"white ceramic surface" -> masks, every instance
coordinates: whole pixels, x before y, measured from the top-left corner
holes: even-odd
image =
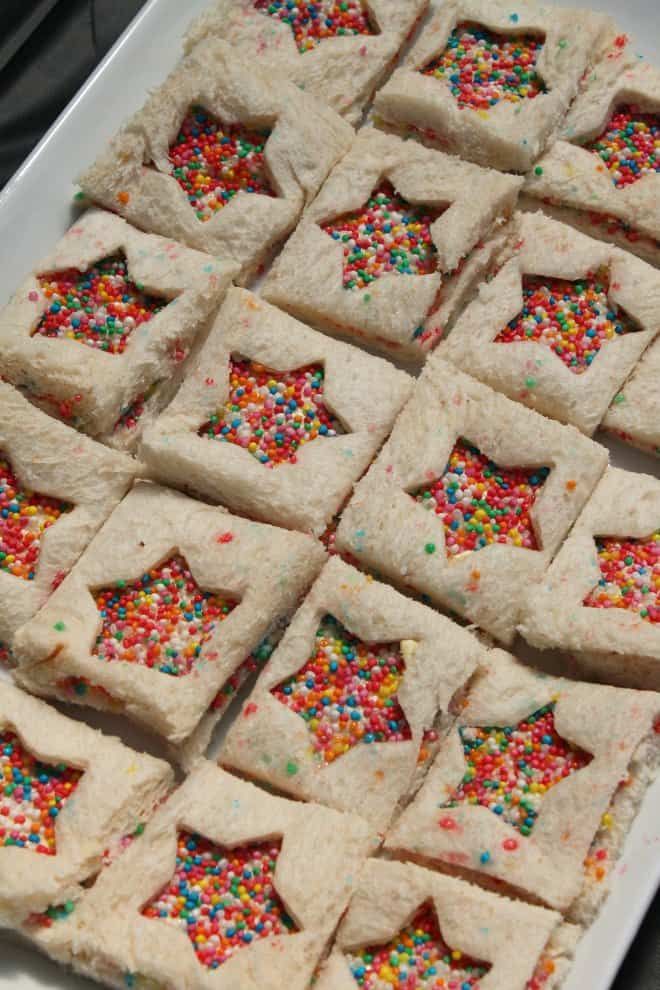
[[[4,304],[37,259],[46,254],[71,223],[75,176],[95,155],[128,114],[140,106],[147,91],[163,79],[179,57],[181,38],[189,20],[205,7],[207,0],[149,0],[149,1],[0,195],[0,305]],[[608,990],[660,881],[660,779],[648,793],[626,843],[624,854],[616,867],[612,891],[598,919],[580,943],[574,966],[562,990]],[[11,940],[0,936],[0,990],[84,990],[93,986]],[[592,6],[615,16],[624,31],[634,36],[638,52],[660,64],[660,4],[655,0],[600,0]],[[613,464],[632,470],[658,474],[658,462],[600,436],[610,449]],[[88,721],[123,736],[128,743],[153,749],[154,745],[118,720],[94,716]],[[81,708],[72,713],[81,716]]]

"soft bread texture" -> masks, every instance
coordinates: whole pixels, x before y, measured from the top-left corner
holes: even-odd
[[[292,230],[304,206],[313,198],[332,166],[350,147],[354,129],[327,107],[284,80],[275,85],[226,42],[211,39],[201,44],[175,68],[162,85],[152,92],[142,109],[129,119],[101,156],[78,180],[87,197],[117,212],[142,229],[176,239],[196,249],[233,260],[240,266],[242,278],[248,278],[276,245]],[[192,105],[200,105],[224,124],[236,123],[272,131],[265,145],[265,163],[276,197],[241,191],[206,222],[200,222],[174,175],[167,153]]]
[[[412,391],[413,379],[382,360],[318,333],[243,289],[232,289],[228,295],[210,335],[174,401],[144,436],[140,455],[154,476],[172,485],[196,491],[235,510],[264,521],[320,535],[347,498],[355,481],[362,475],[386,438],[398,413]],[[245,448],[197,434],[202,424],[224,407],[230,388],[229,361],[237,356],[253,360],[278,373],[318,363],[323,364],[325,373],[322,400],[330,412],[338,417],[346,432],[333,437],[319,437],[299,448],[295,463],[284,462],[271,469],[260,462]]]
[[[387,443],[365,477],[358,483],[341,519],[335,539],[338,550],[352,552],[363,567],[371,568],[407,589],[428,595],[437,604],[470,620],[506,644],[513,640],[524,591],[541,577],[607,465],[607,451],[570,427],[554,422],[506,398],[439,359],[422,376],[409,403],[404,408]],[[445,531],[442,519],[422,506],[408,494],[444,474],[454,444],[462,436],[501,467],[550,467],[550,472],[530,512],[540,550],[535,550],[494,543],[476,552],[448,560],[445,549]],[[435,552],[429,553],[426,546],[435,546]]]
[[[652,65],[642,61],[628,49],[622,54],[615,49],[614,56],[604,58],[587,77],[583,89],[571,108],[561,128],[560,137],[539,161],[539,166],[526,177],[525,193],[533,198],[548,200],[554,205],[594,214],[602,214],[623,222],[636,233],[655,242],[657,258],[660,238],[660,173],[648,173],[630,184],[617,188],[600,155],[582,146],[594,140],[601,134],[616,108],[622,104],[634,104],[643,112],[657,113],[660,109],[660,71]],[[634,240],[629,250],[635,251]]]
[[[453,730],[449,733],[419,793],[386,837],[386,848],[398,855],[418,857],[448,872],[463,872],[487,885],[503,886],[521,896],[563,912],[571,920],[592,921],[608,884],[600,883],[598,894],[585,878],[584,861],[600,829],[602,817],[611,807],[621,781],[633,773],[639,747],[643,747],[645,761],[655,774],[658,763],[658,737],[652,728],[660,710],[660,695],[651,691],[634,691],[540,675],[503,651],[492,650],[485,674],[475,680]],[[512,726],[550,702],[554,702],[555,727],[560,736],[592,755],[592,761],[548,790],[543,797],[531,835],[525,836],[486,807],[464,803],[444,808],[465,774],[465,760],[458,730],[459,726]],[[627,815],[609,851],[611,865],[615,861],[632,815]],[[440,828],[437,824],[439,814],[455,822],[455,828]],[[516,839],[517,847],[505,850],[501,844],[508,838]],[[483,851],[491,853],[485,866],[480,858]]]
[[[14,645],[19,666],[14,675],[20,683],[34,692],[124,713],[176,745],[193,731],[219,691],[261,641],[273,622],[292,612],[326,558],[321,546],[309,536],[290,533],[240,518],[144,481],[126,497],[42,610],[16,634]],[[182,554],[200,588],[237,598],[240,604],[217,626],[203,647],[197,664],[189,674],[176,677],[136,663],[101,660],[91,652],[102,623],[92,592],[122,580],[132,582],[174,553]],[[61,682],[68,678],[82,678],[101,691],[89,690],[81,696],[66,690]]]
[[[602,424],[606,430],[615,434],[630,444],[643,450],[660,455],[660,341],[656,341],[648,348],[628,379],[619,390],[607,412]]]
[[[375,111],[388,123],[416,128],[442,149],[479,164],[516,172],[525,172],[553,138],[570,103],[577,91],[580,78],[592,59],[615,32],[613,23],[605,16],[583,10],[538,6],[533,3],[518,3],[516,24],[512,24],[510,5],[499,0],[451,0],[442,5],[424,27],[401,67],[397,69],[375,98]],[[421,74],[421,70],[444,51],[450,34],[456,26],[467,21],[507,36],[531,33],[543,36],[544,43],[536,68],[548,91],[514,104],[503,100],[485,112],[459,107],[446,81]]]
[[[202,41],[210,37],[226,40],[251,65],[256,64],[270,75],[291,80],[311,95],[325,102],[353,124],[359,123],[363,111],[373,92],[384,78],[402,46],[428,5],[428,0],[369,0],[365,5],[376,34],[324,38],[311,50],[300,53],[289,25],[256,10],[252,0],[216,0],[189,28],[184,44],[185,50],[190,52]]]
[[[219,754],[220,763],[257,779],[299,799],[314,800],[345,811],[356,807],[379,831],[385,829],[399,802],[404,800],[412,784],[424,730],[436,725],[443,730],[454,721],[448,710],[453,697],[463,689],[485,654],[477,639],[441,615],[366,576],[335,557],[327,563],[264,670],[238,718],[231,727]],[[404,658],[405,670],[396,695],[411,731],[411,740],[356,745],[326,766],[312,750],[310,731],[304,720],[275,697],[272,690],[300,670],[315,651],[315,635],[322,618],[329,613],[363,642],[394,643]]]
[[[166,762],[132,750],[118,740],[62,715],[46,704],[4,682],[0,682],[0,729],[14,732],[31,754],[47,764],[63,763],[84,771],[73,796],[62,808],[55,824],[56,855],[47,856],[16,846],[0,847],[0,926],[28,931],[22,925],[30,915],[70,900],[77,901],[82,893],[82,884],[100,871],[104,853],[124,836],[131,834],[172,786],[173,773]]]
[[[571,424],[590,436],[600,424],[614,395],[635,367],[642,354],[660,330],[660,272],[635,257],[587,237],[539,213],[517,216],[518,235],[514,254],[490,282],[480,285],[477,297],[458,318],[447,341],[442,343],[428,361],[429,374],[436,359],[449,361],[495,389],[549,417]],[[609,301],[622,311],[621,318],[631,317],[632,331],[605,343],[586,373],[576,375],[547,344],[534,341],[494,342],[497,336],[523,309],[523,276],[539,275],[576,281],[587,276],[607,279]]]
[[[76,221],[48,257],[43,259],[0,313],[0,373],[53,414],[60,403],[68,403],[72,410],[72,424],[94,436],[111,433],[122,412],[155,384],[169,378],[221,300],[232,278],[238,273],[237,265],[187,248],[178,243],[138,231],[116,215],[93,208]],[[75,340],[31,335],[49,304],[39,285],[37,275],[73,268],[84,271],[97,262],[120,251],[126,256],[129,278],[144,287],[147,292],[163,298],[168,304],[132,333],[122,354],[108,353]]]
[[[26,580],[0,570],[0,641],[9,646],[18,627],[28,620],[45,602],[59,579],[69,571],[92,538],[131,485],[138,466],[129,458],[109,450],[48,416],[32,405],[10,385],[0,381],[0,455],[7,458],[19,482],[19,487],[66,501],[74,506],[41,536],[39,555],[33,580]]]
[[[551,953],[556,966],[569,963],[571,947],[560,914],[497,896],[471,884],[409,864],[370,859],[361,873],[360,881],[337,935],[334,949],[321,974],[315,990],[352,990],[356,985],[346,956],[377,945],[386,944],[408,925],[421,906],[431,903],[437,917],[441,934],[449,947],[488,965],[490,971],[477,983],[482,990],[525,990],[540,960]]]
[[[262,287],[262,294],[271,302],[334,335],[364,343],[418,366],[440,337],[470,279],[471,284],[478,282],[492,258],[478,253],[457,287],[451,277],[470,254],[513,210],[521,181],[513,176],[504,176],[369,127],[359,133],[350,151],[334,169],[273,266]],[[347,214],[359,213],[382,179],[387,179],[407,202],[445,209],[429,230],[437,252],[437,271],[423,275],[383,274],[364,289],[345,289],[343,283],[343,246],[321,228],[324,223]],[[436,304],[447,308],[435,313]]]
[[[77,916],[74,943],[74,967],[81,972],[112,986],[123,987],[127,971],[164,990],[282,990],[307,990],[316,967],[349,900],[365,860],[376,844],[372,831],[360,818],[310,804],[303,804],[274,797],[203,762],[148,824],[144,834],[105,872],[89,894]],[[275,888],[300,931],[256,940],[239,950],[216,971],[199,964],[186,933],[164,922],[143,917],[140,909],[170,882],[174,872],[177,834],[182,829],[200,834],[217,845],[230,847],[272,839],[283,841],[275,872]]]
[[[641,617],[639,613],[621,608],[596,608],[583,605],[584,598],[597,586],[601,576],[595,537],[648,538],[660,527],[660,480],[648,475],[609,467],[554,561],[541,582],[526,595],[519,630],[530,643],[543,649],[556,648],[569,651],[590,675],[610,683],[660,690],[660,627]]]

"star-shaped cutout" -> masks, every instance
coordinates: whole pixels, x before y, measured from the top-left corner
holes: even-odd
[[[42,763],[29,752],[15,733],[4,729],[0,734],[0,847],[13,846],[32,850],[37,853],[52,856],[56,855],[56,840],[55,829],[57,818],[74,792],[82,776],[82,771],[61,764],[53,765]]]
[[[366,990],[404,990],[468,990],[478,990],[480,981],[492,967],[487,963],[475,960],[456,949],[450,948],[441,933],[433,903],[425,903],[418,909],[410,923],[385,944],[367,947],[346,955],[355,983]]]
[[[123,353],[130,336],[136,328],[153,318],[166,304],[165,300],[147,293],[129,278],[127,261],[123,255],[117,254],[99,261],[83,272],[73,268],[39,275],[38,280],[40,287],[48,302],[48,307],[34,330],[33,335],[72,340],[113,355]]]
[[[535,500],[549,473],[549,468],[501,468],[488,458],[466,439],[459,438],[454,447],[443,475],[409,494],[427,509],[440,517],[444,525],[447,557],[454,558],[468,552],[480,550],[492,543],[504,544],[531,549],[538,549],[530,513]]]
[[[34,492],[20,483],[7,456],[0,452],[0,570],[25,580],[34,580],[43,534],[64,514],[68,513],[73,507],[70,503]]]
[[[523,310],[495,337],[495,342],[503,343],[522,342],[537,342],[549,347],[575,375],[587,372],[603,345],[635,329],[608,297],[608,276],[606,271],[575,281],[570,281],[542,276],[523,276]]]
[[[254,4],[255,8],[289,25],[299,50],[302,54],[314,48],[324,39],[334,37],[365,35],[372,35],[376,33],[371,27],[368,16],[361,0],[324,0],[313,2],[309,0],[296,0],[295,4],[287,0],[255,0]]]
[[[287,462],[296,464],[299,447],[318,439],[333,437],[345,432],[342,425],[328,410],[323,402],[324,368],[320,363],[286,371],[275,371],[255,362],[232,357],[229,372],[229,395],[223,407],[199,428],[198,435],[240,446],[266,467],[273,468]]]
[[[219,846],[196,834],[182,832],[178,835],[175,871],[170,883],[142,909],[142,914],[147,918],[160,920],[185,932],[192,943],[199,962],[210,969],[216,969],[242,949],[261,939],[293,933],[297,930],[275,889],[274,874],[282,843],[272,841],[229,849]]]
[[[646,539],[597,537],[596,544],[601,577],[598,583],[585,598],[583,603],[586,607],[624,609],[639,614],[641,618],[653,623],[660,623],[660,528]]]
[[[265,147],[270,130],[249,128],[241,124],[226,124],[216,119],[202,107],[195,106],[190,108],[181,124],[178,135],[169,149],[169,160],[172,166],[172,174],[186,194],[191,207],[201,222],[207,222],[236,195],[241,191],[276,197],[265,160]]]
[[[487,111],[502,101],[515,103],[534,98],[545,91],[545,86],[535,68],[543,46],[543,38],[530,34],[508,36],[493,32],[481,25],[464,23],[456,26],[449,37],[445,50],[420,70],[422,74],[440,79],[447,83],[459,107]]]
[[[135,663],[174,676],[184,676],[192,671],[203,649],[218,624],[225,620],[237,604],[236,600],[200,589],[183,557],[176,555],[155,566],[136,581],[118,581],[114,586],[93,590],[95,601],[102,623],[93,652],[101,660]]]
[[[554,712],[555,704],[551,703],[538,710],[516,725],[503,727],[460,727],[459,732],[466,764],[463,780],[443,807],[453,808],[463,804],[483,806],[527,837],[535,825],[544,795],[553,787],[591,762],[591,755],[573,746],[559,735],[555,726]]]
[[[410,203],[397,193],[389,181],[383,181],[372,193],[365,206],[356,213],[338,217],[322,225],[323,230],[342,245],[344,258],[343,285],[345,289],[364,288],[382,275],[389,274],[424,275],[435,272],[437,265],[437,250],[431,236],[430,227],[444,210]]]
[[[600,157],[616,188],[623,188],[636,182],[645,175],[660,172],[660,114],[643,112],[638,107],[631,105],[624,105],[615,109],[600,135],[586,145],[587,149]]]
[[[333,617],[327,615],[316,632],[313,654],[297,673],[272,690],[273,695],[306,722],[315,755],[324,764],[329,764],[359,743],[393,742],[411,739],[410,728],[398,701],[397,693],[404,675],[405,667],[399,644],[365,643],[350,633]]]

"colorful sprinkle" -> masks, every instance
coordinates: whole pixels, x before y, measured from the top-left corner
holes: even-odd
[[[542,990],[547,984],[549,979],[554,975],[556,968],[555,964],[550,956],[545,955],[540,958],[532,978],[526,985],[526,990]]]
[[[122,409],[119,417],[112,431],[116,433],[122,430],[132,430],[136,429],[139,421],[144,413],[146,404],[156,391],[163,380],[157,380],[152,384],[130,404]]]
[[[95,602],[102,620],[102,629],[96,640],[94,653],[100,660],[136,663],[175,676],[183,676],[191,672],[218,623],[224,621],[238,602],[200,589],[182,556],[174,556],[147,572],[137,581],[119,581],[113,588],[103,588],[95,591]]]
[[[56,839],[55,830],[56,820],[78,785],[83,772],[68,767],[63,764],[49,765],[40,762],[25,749],[17,736],[9,731],[1,731],[0,736],[0,847],[11,846],[30,849],[38,853],[52,856],[56,855]]]
[[[531,549],[538,549],[530,513],[537,495],[549,475],[549,467],[501,469],[465,439],[461,438],[455,444],[444,474],[440,478],[411,494],[414,499],[443,519],[447,554],[451,557],[481,549],[493,542]]]
[[[449,37],[445,51],[422,69],[422,74],[445,80],[460,107],[487,111],[502,101],[516,103],[526,99],[532,99],[545,91],[544,83],[534,69],[543,46],[543,39],[529,34],[506,37],[492,32],[483,27],[466,23],[457,25]]]
[[[272,695],[306,721],[312,740],[312,747],[318,759],[325,764],[329,764],[359,743],[394,742],[411,739],[410,728],[396,696],[406,668],[398,644],[364,643],[343,628],[337,620],[327,615],[317,631],[314,653],[298,672],[272,690]]]
[[[626,609],[653,623],[660,623],[660,529],[646,539],[597,537],[596,544],[601,577],[597,585],[584,599],[584,605],[589,607]]]
[[[525,836],[530,834],[536,822],[543,797],[550,789],[591,762],[592,756],[575,748],[556,732],[554,717],[554,702],[541,708],[515,726],[505,727],[461,727],[459,731],[467,767],[463,780],[444,807],[455,807],[464,803],[486,807]]]
[[[145,917],[163,921],[185,932],[192,943],[199,962],[210,969],[217,969],[241,949],[261,939],[293,933],[296,928],[281,902],[274,885],[275,870],[281,844],[272,842],[228,849],[220,847],[197,835],[183,832],[178,835],[175,873],[166,888],[141,911]]]
[[[324,370],[322,365],[312,365],[289,371],[274,371],[254,362],[232,358],[230,362],[229,381],[229,396],[222,409],[199,428],[198,435],[237,445],[245,449],[263,465],[273,468],[286,462],[296,463],[298,448],[319,437],[333,437],[344,432],[342,426],[327,410],[323,401]]]
[[[378,945],[347,954],[347,960],[352,974],[358,986],[370,990],[478,990],[480,979],[487,974],[491,967],[486,963],[476,961],[458,950],[452,950],[445,941],[440,931],[434,908],[431,904],[425,904],[418,911],[410,923],[385,945]]]
[[[65,501],[39,494],[26,487],[21,486],[7,457],[0,453],[0,570],[25,580],[34,580],[42,538],[47,529],[56,523],[61,516],[72,510],[73,506]]]
[[[51,928],[54,923],[65,920],[75,911],[75,903],[69,900],[59,905],[55,905],[48,907],[46,911],[42,913],[32,913],[24,923],[27,927],[40,928]]]
[[[586,147],[600,157],[604,163],[615,186],[621,188],[635,183],[645,175],[660,172],[660,115],[651,113],[645,113],[633,106],[626,105],[617,108],[601,134]]]
[[[147,294],[129,279],[127,262],[122,256],[112,256],[98,262],[84,272],[72,269],[40,275],[38,281],[49,305],[33,333],[48,337],[74,340],[110,354],[120,354],[125,351],[129,337],[136,328],[148,321],[167,305],[163,299]]]
[[[356,214],[342,216],[322,225],[322,229],[335,240],[341,242],[344,256],[343,283],[345,289],[363,288],[384,274],[426,275],[435,272],[437,250],[431,238],[430,226],[444,210],[409,203],[396,193],[392,185],[385,181],[372,193],[366,205]]]
[[[495,337],[495,342],[539,342],[549,347],[574,374],[581,374],[587,371],[603,345],[607,342],[632,330],[631,325],[620,313],[616,305],[609,301],[607,277],[599,278],[587,277],[575,282],[545,277],[523,276],[523,310]]]
[[[271,185],[264,156],[264,150],[270,131],[249,129],[240,124],[224,124],[214,118],[200,106],[191,107],[181,125],[179,133],[169,150],[169,159],[173,167],[172,173],[185,193],[198,219],[204,223],[209,220],[241,191],[275,197],[276,193]]]
[[[216,696],[211,707],[216,712],[223,712],[229,705],[238,692],[245,681],[257,670],[263,667],[273,652],[274,644],[268,639],[264,639],[257,649],[245,659],[236,671],[225,683]]]
[[[340,36],[374,35],[367,14],[360,0],[323,0],[316,2],[304,0],[254,0],[255,8],[289,25],[291,29],[300,52],[304,53],[314,48],[325,38]]]

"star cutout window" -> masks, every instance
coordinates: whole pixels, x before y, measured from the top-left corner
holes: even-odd
[[[201,106],[192,106],[181,123],[179,133],[168,150],[173,175],[185,193],[192,208],[201,222],[207,222],[241,191],[276,197],[264,156],[269,130],[250,128],[241,124],[226,124],[216,119]]]
[[[324,368],[319,363],[287,371],[275,371],[255,362],[238,358],[231,358],[229,374],[229,395],[223,407],[199,428],[198,435],[222,442],[232,443],[245,449],[264,466],[274,468],[286,462],[296,463],[299,448],[309,442],[342,434],[344,430],[340,423],[328,410],[323,402]]]
[[[24,580],[33,580],[35,576],[43,534],[63,515],[72,510],[73,506],[68,502],[37,493],[20,484],[6,455],[0,452],[0,570]]]
[[[636,182],[645,175],[660,172],[660,115],[656,113],[646,113],[632,105],[624,105],[615,109],[600,135],[585,146],[600,157],[616,188],[623,188]]]
[[[555,727],[554,702],[538,710],[516,725],[504,727],[460,727],[459,732],[467,769],[462,781],[444,807],[456,807],[463,804],[478,805],[489,809],[526,837],[533,831],[544,795],[553,787],[591,762],[592,756],[573,746],[559,735]]]
[[[242,949],[263,938],[294,933],[297,929],[275,890],[274,876],[281,843],[272,841],[229,849],[219,846],[196,834],[182,832],[178,835],[175,871],[170,883],[142,909],[143,916],[164,922],[185,932],[193,945],[198,960],[205,967],[215,970]]]
[[[393,742],[411,739],[410,729],[396,695],[404,675],[405,667],[399,644],[365,643],[350,633],[333,617],[328,615],[322,621],[316,635],[313,653],[297,673],[272,690],[273,695],[306,722],[314,752],[321,763],[330,764],[359,743]]]
[[[56,855],[56,840],[55,829],[57,818],[76,789],[83,772],[61,764],[51,765],[40,762],[23,745],[17,735],[4,728],[0,732],[0,847],[12,846],[32,850],[37,853],[52,856]]]
[[[534,98],[545,91],[545,85],[536,71],[536,64],[543,47],[544,39],[538,35],[524,34],[501,35],[476,24],[462,23],[453,30],[443,53],[421,69],[422,74],[440,79],[447,83],[459,107],[487,111],[502,101],[515,103]]]
[[[518,342],[537,342],[549,347],[575,375],[587,372],[603,345],[635,329],[608,297],[609,281],[606,271],[596,275],[575,281],[536,276],[523,276],[523,310],[495,337],[495,342],[507,343]]]
[[[596,545],[601,577],[596,587],[591,590],[584,600],[584,606],[609,609],[626,609],[637,614],[651,623],[660,623],[660,528],[647,539],[596,537]]]
[[[342,245],[344,258],[343,285],[345,289],[365,288],[376,279],[385,274],[423,275],[433,273],[437,265],[437,250],[432,240],[430,227],[444,210],[409,203],[396,192],[389,181],[383,181],[372,193],[365,206],[357,213],[336,218],[322,225],[323,230]]]
[[[314,48],[324,39],[334,37],[365,35],[372,35],[376,33],[371,27],[367,13],[361,0],[321,0],[313,3],[308,0],[296,0],[295,4],[287,0],[255,0],[254,4],[255,8],[289,25],[301,55]]]
[[[167,303],[162,298],[150,295],[129,277],[127,261],[123,255],[117,254],[99,261],[83,272],[73,269],[38,275],[39,285],[48,302],[48,307],[34,330],[33,335],[72,340],[113,355],[125,352],[129,338],[136,328],[152,319]]]
[[[368,947],[346,955],[355,983],[366,990],[447,990],[479,990],[480,981],[491,968],[490,964],[472,959],[459,950],[450,948],[442,936],[434,907],[430,902],[421,906],[411,921],[386,944]]]
[[[173,676],[182,676],[191,673],[204,647],[217,625],[226,619],[238,602],[228,597],[201,590],[182,556],[176,555],[148,571],[137,581],[119,581],[113,587],[96,589],[93,593],[102,623],[93,652],[102,661],[120,661],[142,665]]]
[[[465,438],[459,438],[453,449],[445,471],[441,477],[424,485],[410,494],[426,509],[441,517],[445,531],[447,557],[454,558],[466,553],[479,550],[493,543],[505,544],[536,550],[538,546],[530,513],[535,500],[549,474],[549,468],[501,468],[483,454]]]

